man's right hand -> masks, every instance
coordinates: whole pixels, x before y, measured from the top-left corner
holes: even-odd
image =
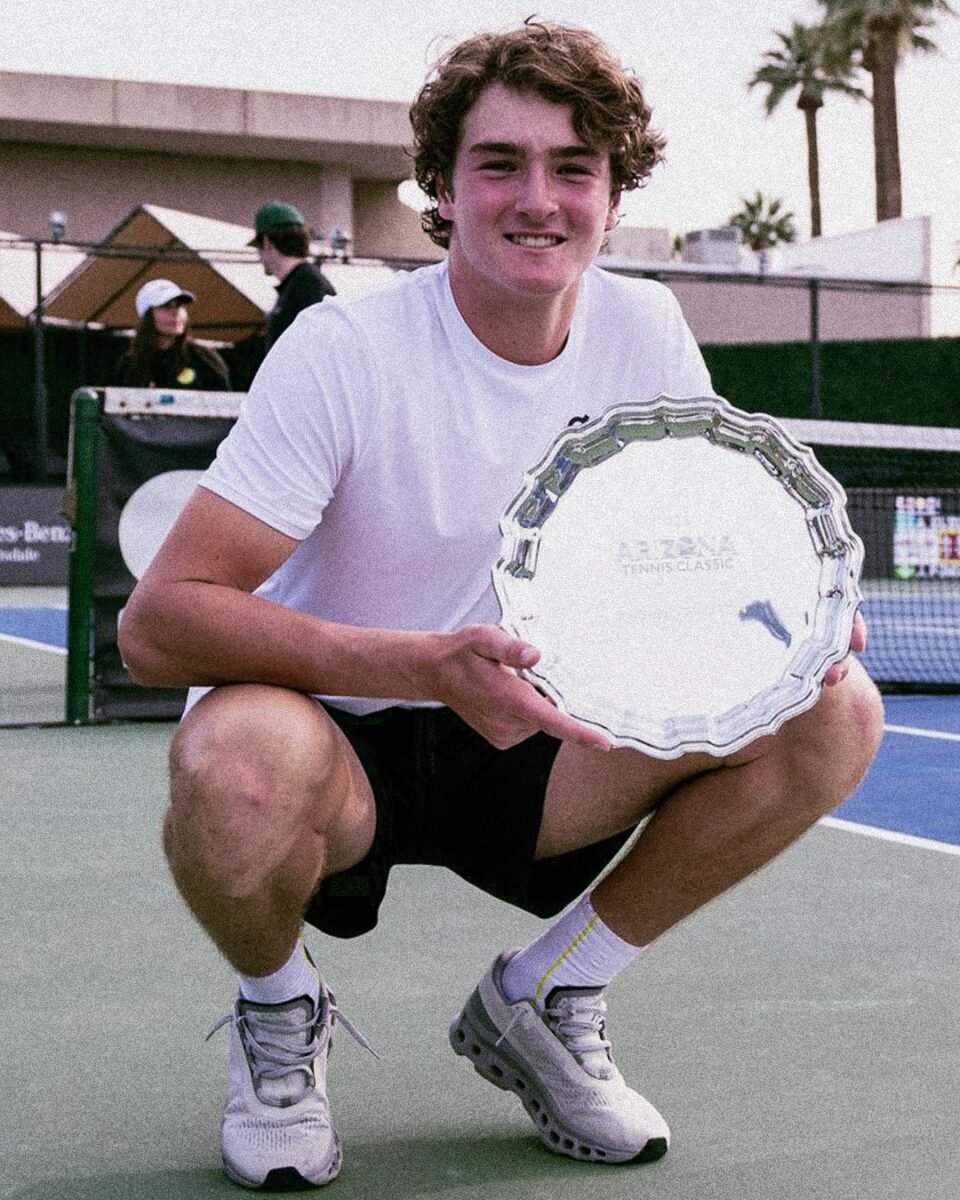
[[[464,628],[453,633],[439,635],[438,651],[428,667],[434,677],[429,692],[457,713],[497,749],[506,749],[523,741],[539,731],[587,748],[609,750],[612,746],[604,735],[564,714],[518,672],[535,665],[541,654],[529,643],[510,636],[496,626],[478,625]]]

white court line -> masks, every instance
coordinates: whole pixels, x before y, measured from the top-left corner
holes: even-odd
[[[817,823],[824,826],[913,847],[933,850],[960,857],[960,846],[931,839],[924,838],[832,817],[824,817]]]
[[[900,725],[884,724],[885,732],[904,734],[911,736],[922,737],[956,742],[960,742],[960,733],[955,733]]]
[[[932,839],[924,838],[833,817],[825,817],[818,823],[825,826],[904,845],[933,850],[960,857],[960,846]],[[884,726],[885,731],[913,736],[960,742],[960,734],[914,727],[888,724]]]
[[[0,641],[21,646],[28,648],[41,650],[63,655],[67,655],[67,649],[62,647],[51,645],[50,644],[3,633],[0,633]]]

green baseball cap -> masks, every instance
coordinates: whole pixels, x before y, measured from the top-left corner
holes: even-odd
[[[255,241],[279,226],[288,225],[305,225],[304,215],[294,206],[288,203],[274,200],[263,204],[256,212],[254,225],[256,237]]]

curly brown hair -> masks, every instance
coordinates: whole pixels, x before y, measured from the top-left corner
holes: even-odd
[[[613,194],[641,187],[663,155],[665,139],[650,127],[651,112],[638,79],[616,60],[602,41],[585,29],[528,18],[520,28],[504,33],[479,34],[458,44],[441,57],[409,110],[414,137],[414,172],[418,185],[434,203],[421,214],[422,227],[437,245],[448,247],[452,224],[438,213],[438,184],[450,186],[463,120],[485,86],[495,82],[571,107],[574,131],[587,146],[609,150]]]

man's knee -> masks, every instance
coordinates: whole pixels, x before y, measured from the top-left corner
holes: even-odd
[[[340,871],[363,856],[371,839],[374,822],[373,798],[366,777],[346,739],[330,718],[310,697],[278,688],[248,685],[212,690],[184,718],[170,748],[170,803],[164,823],[164,848],[175,875],[196,870],[228,880],[230,888],[246,888],[285,862],[310,873],[325,863]]]
[[[164,847],[172,866],[204,863],[208,872],[217,870],[214,859],[235,879],[253,876],[284,855],[307,828],[316,831],[324,826],[323,797],[336,790],[324,786],[336,762],[337,732],[328,717],[308,697],[274,688],[245,686],[217,689],[206,696],[186,715],[173,740],[170,753],[170,803],[164,823]]]
[[[869,769],[883,736],[884,711],[880,694],[859,663],[853,662],[846,677],[842,682],[825,689],[817,704],[810,710],[784,727],[786,750],[785,762],[799,785],[797,796],[808,795],[815,806],[827,811],[843,801],[856,787]]]
[[[214,801],[222,795],[234,803],[260,803],[264,796],[287,798],[304,789],[313,789],[328,769],[336,749],[333,724],[310,698],[282,689],[248,685],[214,689],[185,716],[173,739],[170,754],[171,791],[174,802],[189,798],[195,802]]]
[[[830,737],[842,739],[852,761],[861,761],[864,770],[871,763],[883,736],[884,720],[884,707],[879,691],[858,662],[853,662],[846,678],[835,687],[826,689],[822,701],[827,708],[825,725]]]

